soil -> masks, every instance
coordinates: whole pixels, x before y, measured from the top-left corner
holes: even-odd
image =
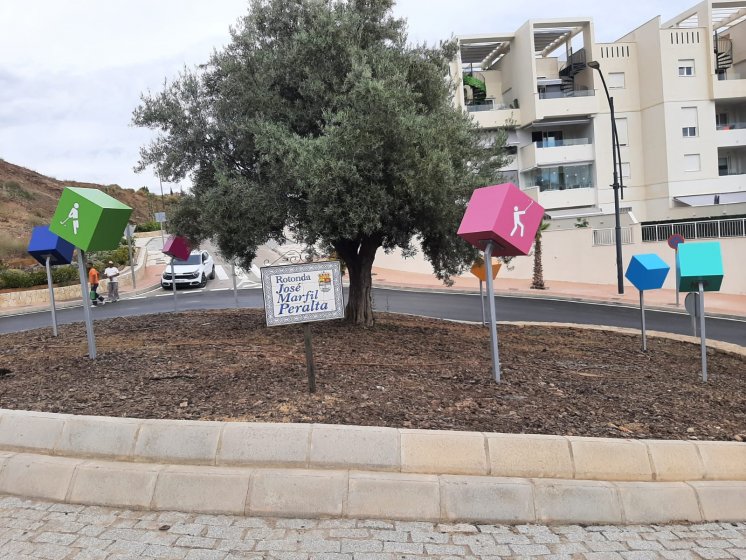
[[[308,393],[302,325],[266,328],[261,309],[194,312],[101,320],[95,323],[99,358],[88,360],[83,324],[63,326],[56,340],[48,329],[0,336],[0,407],[80,414],[159,418],[331,423],[435,429],[639,438],[746,440],[746,357],[713,350],[708,351],[710,382],[699,382],[700,354],[697,344],[650,338],[648,353],[641,352],[639,336],[568,328],[499,326],[503,381],[497,385],[491,378],[488,330],[480,326],[380,313],[374,327],[363,330],[339,321],[312,324],[318,392]]]

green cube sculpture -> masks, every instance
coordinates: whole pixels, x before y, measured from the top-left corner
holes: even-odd
[[[65,187],[50,225],[50,231],[84,251],[108,250],[117,248],[127,225],[132,209],[100,190],[87,188]]]
[[[695,292],[699,290],[699,283],[702,282],[704,291],[719,291],[724,276],[720,242],[704,242],[702,243],[687,243],[678,245],[677,258],[677,268],[679,283],[679,291],[684,292]]]

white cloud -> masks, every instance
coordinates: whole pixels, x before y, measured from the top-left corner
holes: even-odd
[[[174,78],[182,68],[204,62],[214,48],[219,48],[229,41],[229,27],[246,13],[248,0],[65,0],[1,0],[0,17],[4,29],[0,35],[0,158],[63,179],[119,184],[126,187],[157,186],[157,179],[149,172],[134,174],[139,148],[151,138],[152,132],[131,127],[131,112],[138,104],[142,91],[159,91],[165,78]],[[536,0],[487,2],[474,0],[399,0],[395,14],[408,18],[411,40],[433,42],[458,34],[512,31],[532,17],[591,16],[595,21],[597,41],[611,41],[660,13],[665,20],[692,5],[695,0],[627,0],[622,9],[618,2],[577,0],[554,3]]]

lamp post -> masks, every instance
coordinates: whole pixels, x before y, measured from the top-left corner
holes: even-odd
[[[618,167],[621,168],[621,156],[618,135],[616,126],[613,97],[610,96],[599,62],[595,61],[590,61],[586,64],[592,69],[597,70],[601,78],[610,109],[612,137],[613,182],[612,186],[614,194],[615,222],[615,235],[618,294],[624,294],[623,275],[621,231],[620,216],[620,190],[622,186],[620,182],[620,178],[621,172],[618,172]]]

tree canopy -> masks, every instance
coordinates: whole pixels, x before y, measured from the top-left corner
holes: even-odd
[[[506,162],[501,135],[495,143],[486,143],[470,117],[452,103],[455,88],[460,86],[460,68],[453,77],[450,65],[458,49],[454,40],[434,46],[408,44],[405,21],[392,16],[392,0],[252,0],[249,12],[232,30],[230,43],[195,70],[186,69],[160,92],[145,94],[134,114],[134,124],[160,130],[155,140],[141,150],[140,168],[154,165],[162,177],[175,180],[191,175],[193,192],[183,197],[173,222],[177,231],[195,241],[213,238],[224,255],[250,264],[258,246],[270,239],[282,242],[286,231],[302,244],[331,248],[345,263],[351,279],[347,317],[359,324],[372,324],[371,269],[376,250],[400,248],[406,253],[415,250],[415,238],[440,278],[446,281],[473,261],[474,251],[455,235],[472,189],[493,182]]]

